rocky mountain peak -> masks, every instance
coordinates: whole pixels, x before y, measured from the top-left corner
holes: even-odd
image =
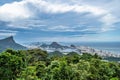
[[[69,46],[72,48],[76,48],[76,46],[72,44]]]
[[[11,36],[0,40],[0,52],[8,48],[13,48],[11,49],[20,50],[18,49],[22,50],[20,49],[25,49],[27,48],[15,42],[14,38],[12,37],[14,36]]]
[[[48,46],[56,48],[61,48],[62,46],[56,42],[53,42]]]
[[[3,43],[5,42],[10,43],[15,43],[13,36],[11,36],[4,39],[1,39],[0,42]]]

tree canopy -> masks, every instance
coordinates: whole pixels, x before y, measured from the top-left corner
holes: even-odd
[[[47,52],[40,49],[24,50],[17,50],[17,51],[10,49],[8,49],[1,53],[0,54],[0,80],[120,80],[120,63],[108,61],[103,61],[102,58],[97,55],[98,54],[93,55],[86,53],[85,53],[82,55],[80,55],[74,52],[71,52],[66,55],[58,56],[52,54],[52,58],[50,54],[50,58]]]

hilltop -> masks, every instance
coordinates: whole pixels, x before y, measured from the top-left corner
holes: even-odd
[[[14,36],[11,36],[0,40],[0,51],[4,51],[5,49],[9,48],[17,50],[27,49],[27,48],[15,42],[14,38],[12,37]]]

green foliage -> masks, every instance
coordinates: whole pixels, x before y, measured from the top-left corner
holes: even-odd
[[[92,55],[87,53],[83,53],[83,56],[82,54],[81,59],[88,60],[88,61],[92,59],[103,59],[97,55],[98,54]]]
[[[31,50],[27,50],[26,53],[28,61],[28,63],[31,65],[35,65],[36,62],[41,61],[46,61],[47,63],[47,56],[48,56],[47,52],[40,49],[33,49]]]
[[[66,59],[68,64],[73,63],[78,63],[80,59],[80,55],[75,52],[71,52],[65,56],[65,61]]]
[[[22,72],[19,78],[16,79],[18,80],[40,80],[36,75],[36,66],[29,66],[23,71]]]
[[[97,55],[98,54],[93,55],[85,53],[82,55],[80,55],[74,52],[70,52],[69,54],[65,55],[59,56],[61,57],[52,54],[52,57],[48,56],[47,52],[40,49],[24,50],[20,50],[16,51],[11,49],[7,49],[7,50],[1,53],[0,54],[0,80],[120,80],[120,64],[115,62],[107,62],[103,60],[102,59],[102,58]],[[61,55],[61,52],[60,54]]]
[[[44,63],[41,63],[37,65],[36,70],[36,76],[38,76],[38,78],[44,78],[46,72],[45,67],[46,67]]]
[[[4,78],[8,80],[9,79],[15,79],[17,76],[18,78],[21,72],[21,69],[22,71],[25,67],[25,64],[23,60],[22,61],[22,57],[19,57],[15,55],[10,54],[12,53],[6,52],[4,52],[0,54],[0,78],[3,78],[4,80]],[[13,52],[15,52],[14,50]]]
[[[116,78],[112,78],[109,80],[119,80],[119,78],[115,77]]]

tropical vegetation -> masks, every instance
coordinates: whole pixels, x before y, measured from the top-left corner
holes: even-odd
[[[45,51],[44,51],[40,49],[22,50],[16,50],[8,49],[5,51],[0,53],[0,80],[120,80],[120,63],[110,61],[106,61],[104,60],[100,57],[97,54],[93,55],[86,53],[82,53],[84,54],[80,55],[74,52],[71,52],[66,55],[55,55],[55,57],[52,53],[52,56]]]

